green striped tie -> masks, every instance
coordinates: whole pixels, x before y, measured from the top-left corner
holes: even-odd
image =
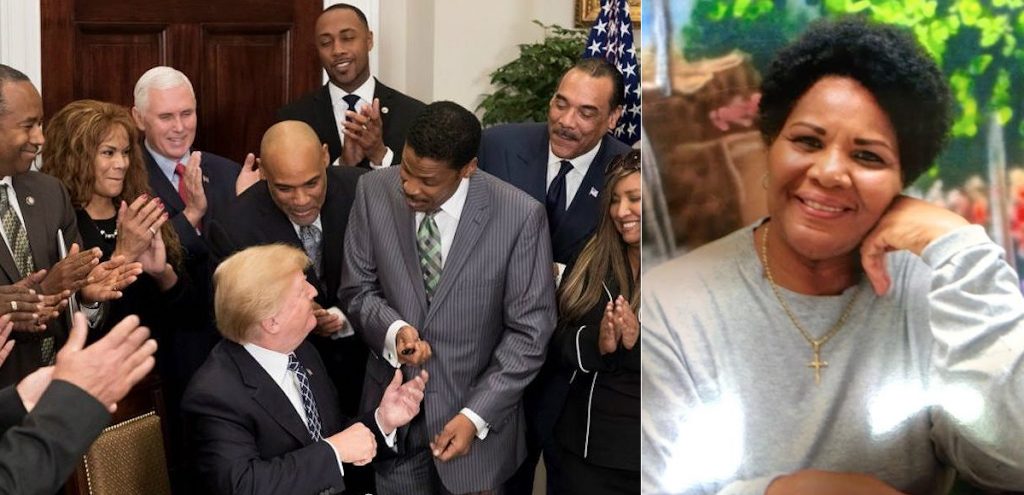
[[[35,271],[27,234],[17,214],[13,209],[9,201],[9,185],[0,183],[0,222],[6,235],[12,255],[22,279]],[[41,341],[41,363],[44,367],[54,363],[54,340],[52,336],[46,336]]]
[[[436,212],[425,214],[417,230],[417,243],[419,254],[420,265],[423,277],[427,300],[431,299],[440,279],[442,269],[441,246],[440,235],[434,217]]]
[[[8,185],[4,184],[0,187],[0,219],[10,247],[14,260],[22,278],[26,277],[34,271],[34,265],[26,232],[18,216],[9,203]]]

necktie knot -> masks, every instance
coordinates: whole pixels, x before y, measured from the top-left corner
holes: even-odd
[[[314,225],[305,225],[300,227],[300,237],[305,251],[310,260],[316,274],[319,278],[321,275],[321,253],[322,231]]]
[[[558,175],[563,177],[574,168],[571,162],[567,160],[560,160],[560,167]]]
[[[353,94],[349,94],[342,97],[342,98],[348,106],[348,110],[355,112],[357,104],[360,100],[360,96]]]

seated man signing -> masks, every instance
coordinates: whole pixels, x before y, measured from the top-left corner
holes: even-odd
[[[367,464],[378,454],[394,456],[395,430],[409,422],[418,412],[428,374],[424,372],[404,384],[397,370],[377,409],[353,421],[341,416],[338,395],[316,350],[305,339],[316,323],[312,305],[316,291],[306,280],[304,270],[310,261],[299,248],[276,244],[245,249],[226,259],[214,273],[215,307],[218,328],[224,339],[216,345],[187,388],[182,406],[191,429],[198,474],[213,493],[231,494],[284,493],[340,493],[344,488],[342,463]]]

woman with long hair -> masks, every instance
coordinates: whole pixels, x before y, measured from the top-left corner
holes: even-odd
[[[51,119],[46,128],[47,144],[43,152],[42,172],[58,178],[67,188],[77,215],[79,229],[85,248],[99,247],[103,252],[103,259],[124,254],[128,262],[139,261],[143,267],[143,274],[136,283],[125,289],[123,298],[111,304],[105,322],[116,322],[128,314],[138,314],[143,324],[151,328],[158,339],[168,330],[175,304],[184,298],[186,284],[182,283],[175,268],[181,257],[180,244],[160,201],[151,194],[138,143],[138,132],[127,109],[114,104],[92,100],[80,100],[68,104]],[[106,332],[108,325],[101,325],[100,330],[89,337],[95,339]]]
[[[620,156],[610,163],[601,200],[602,218],[594,235],[583,248],[558,292],[559,322],[553,342],[564,364],[573,369],[570,391],[555,432],[562,448],[564,493],[597,494],[639,493],[640,484],[639,440],[640,424],[640,344],[639,323],[636,316],[639,306],[640,282],[641,198],[640,151],[634,150]]]

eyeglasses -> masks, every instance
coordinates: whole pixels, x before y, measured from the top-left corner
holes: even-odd
[[[630,172],[641,171],[641,155],[639,150],[632,150],[624,154],[618,156],[606,165],[605,172],[606,176],[621,168]]]

